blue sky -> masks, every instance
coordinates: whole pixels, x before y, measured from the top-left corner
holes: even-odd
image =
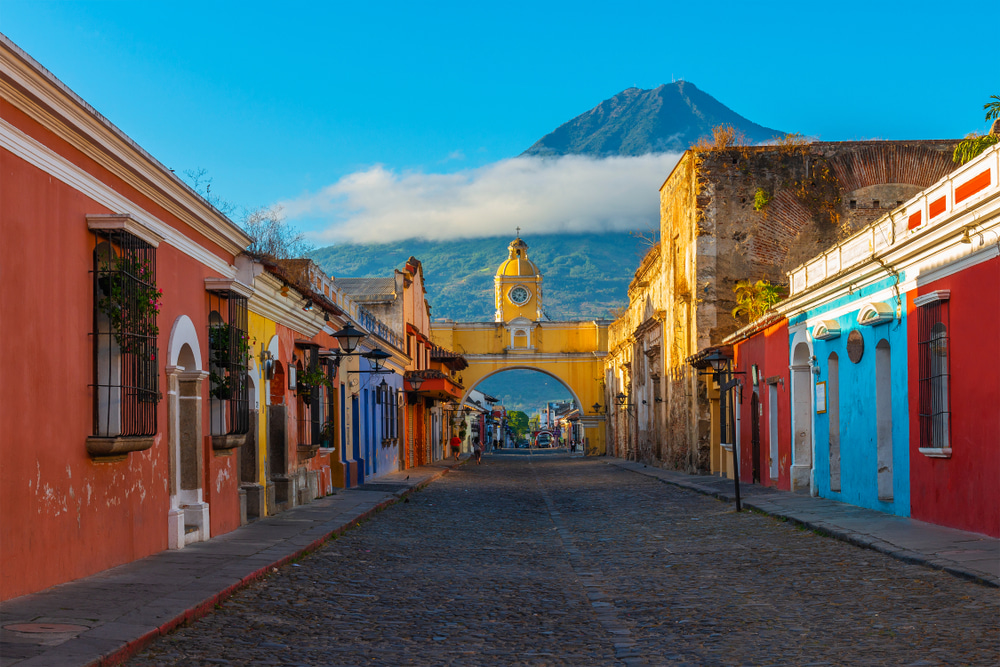
[[[182,2],[0,0],[0,30],[177,174],[204,167],[213,179],[213,192],[245,207],[283,202],[292,219],[324,241],[350,237],[383,187],[408,191],[376,215],[381,221],[422,206],[429,215],[399,225],[419,225],[445,207],[451,220],[480,218],[507,186],[504,174],[522,172],[510,188],[524,188],[524,172],[504,164],[546,133],[627,87],[651,88],[683,77],[754,122],[827,140],[951,138],[986,129],[981,108],[991,94],[1000,94],[995,39],[969,37],[993,12],[983,3],[706,3],[501,3]],[[503,213],[508,217],[546,202],[551,210],[538,216],[537,229],[585,228],[594,221],[559,208],[573,193],[542,193],[546,182],[561,188],[580,163],[565,173],[543,168],[538,191]],[[652,170],[639,185],[655,215],[656,188],[670,169],[670,160],[652,165],[589,165],[590,185],[603,179],[601,169]],[[481,233],[504,220],[489,218],[469,233]],[[620,205],[609,198],[607,219]]]

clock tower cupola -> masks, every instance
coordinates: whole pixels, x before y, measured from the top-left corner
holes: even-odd
[[[516,319],[535,321],[543,319],[542,302],[542,277],[536,265],[527,256],[528,245],[518,236],[508,246],[508,259],[501,264],[495,276],[495,302],[496,308],[495,321],[508,323]]]

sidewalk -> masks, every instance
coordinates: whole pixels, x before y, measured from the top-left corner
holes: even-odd
[[[832,537],[863,547],[873,549],[904,561],[921,564],[992,587],[1000,587],[1000,539],[888,514],[832,500],[742,483],[741,488],[741,502],[744,507],[782,518]],[[734,480],[719,477],[691,475],[615,458],[607,457],[608,464],[655,478],[666,483],[689,489],[730,502],[735,500]]]
[[[457,463],[450,458],[436,464],[384,475],[353,490],[338,489],[335,494],[257,521],[210,540],[166,551],[91,576],[0,603],[0,666],[37,667],[115,665],[177,626],[211,612],[216,604],[276,569],[321,546],[324,542],[448,472]]]

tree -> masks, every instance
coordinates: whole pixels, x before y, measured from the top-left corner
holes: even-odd
[[[721,124],[713,127],[711,131],[712,135],[710,139],[707,135],[703,137],[692,147],[698,150],[721,150],[747,146],[749,141],[744,133],[733,126],[729,124]]]
[[[731,311],[734,317],[746,316],[748,322],[753,322],[762,316],[775,304],[784,298],[785,286],[773,284],[767,280],[758,280],[752,283],[747,280],[741,280],[734,286],[733,290],[736,294],[737,306]]]
[[[185,170],[184,174],[189,180],[191,187],[209,203],[229,218],[239,218],[238,224],[252,239],[251,244],[246,249],[249,254],[259,257],[268,256],[278,259],[287,259],[301,257],[315,250],[314,246],[306,241],[304,234],[288,223],[282,213],[282,209],[279,205],[263,206],[249,209],[224,199],[212,193],[212,179],[205,168],[199,168],[195,170]]]
[[[521,411],[509,411],[507,414],[507,422],[514,430],[518,437],[524,437],[528,430],[528,426],[529,422],[527,414]]]
[[[314,246],[306,241],[305,236],[285,220],[280,206],[275,205],[270,207],[259,207],[245,212],[241,226],[253,240],[246,250],[250,255],[273,257],[279,259],[302,257],[313,250]]]
[[[994,121],[990,133],[985,135],[977,133],[971,133],[956,145],[953,154],[953,162],[960,164],[964,164],[970,161],[982,153],[991,146],[1000,142],[1000,96],[992,95],[991,100],[984,104],[986,122]]]

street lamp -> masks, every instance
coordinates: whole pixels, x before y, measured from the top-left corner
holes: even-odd
[[[707,363],[712,367],[714,381],[719,385],[720,399],[720,408],[719,413],[721,425],[720,436],[727,433],[726,427],[731,406],[728,397],[728,393],[739,381],[735,379],[724,382],[724,376],[731,374],[729,368],[730,356],[717,347],[698,360],[702,363]],[[739,478],[740,472],[739,468],[738,449],[735,438],[732,438],[732,449],[734,476],[734,483],[736,511],[741,511],[740,483]]]
[[[348,354],[352,354],[357,347],[361,340],[365,337],[365,333],[355,328],[350,322],[343,329],[331,335],[337,340],[342,352]]]
[[[385,363],[392,355],[378,347],[376,347],[368,352],[360,355],[370,361],[373,371],[377,373],[382,370]]]
[[[595,414],[602,414],[602,410],[603,406],[602,405],[596,402],[591,406]]]
[[[410,385],[412,392],[417,392],[424,382],[424,378],[417,375],[413,375],[405,379]]]

